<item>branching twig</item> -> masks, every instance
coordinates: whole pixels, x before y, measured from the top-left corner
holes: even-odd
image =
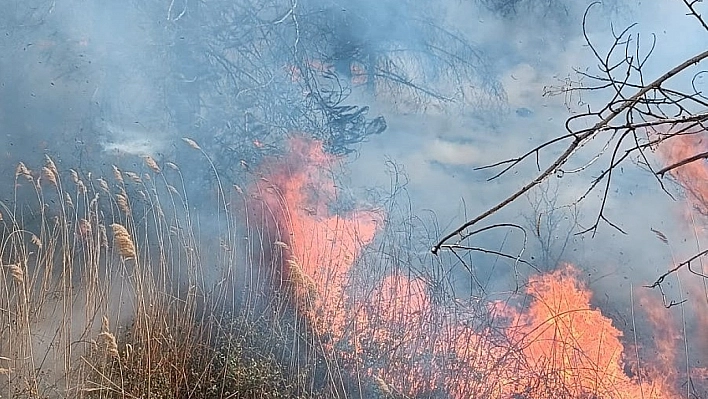
[[[480,168],[481,169],[497,166],[506,165],[502,170],[490,179],[498,178],[534,154],[537,159],[541,150],[556,143],[573,138],[565,150],[544,170],[534,179],[497,204],[443,237],[432,248],[432,253],[437,254],[440,249],[447,245],[447,241],[457,235],[463,239],[472,233],[464,234],[465,230],[501,210],[557,172],[577,152],[600,133],[611,131],[613,135],[620,131],[624,131],[623,138],[631,131],[636,138],[635,130],[663,125],[705,121],[708,113],[691,114],[680,102],[687,99],[695,99],[694,95],[685,94],[663,88],[663,84],[678,74],[708,58],[708,49],[682,62],[650,83],[644,85],[642,70],[652,51],[645,56],[639,56],[639,44],[637,38],[636,55],[629,52],[630,39],[624,39],[631,26],[618,34],[614,34],[614,41],[606,56],[602,56],[596,49],[584,29],[586,41],[600,63],[600,72],[608,76],[597,79],[606,83],[602,88],[612,87],[615,96],[600,110],[595,112],[589,111],[569,118],[566,124],[567,134],[556,137],[517,157]],[[611,170],[629,155],[629,152],[618,158],[617,155],[622,143],[621,139],[615,146],[609,170],[603,172],[601,178],[594,181],[593,186],[606,177],[605,191],[609,190]],[[589,116],[595,116],[601,119],[591,127],[586,129],[574,130],[569,126],[572,121]],[[606,192],[597,221],[603,220],[621,231],[618,226],[612,223],[602,214],[607,198]],[[661,108],[662,104],[677,106],[678,112],[670,116]],[[616,50],[621,48],[625,50],[620,62],[612,63],[611,58]],[[612,125],[612,121],[622,114],[626,115],[626,123],[619,125]],[[617,78],[614,74],[622,64],[627,66],[621,78]],[[638,73],[641,84],[629,82],[632,72]],[[627,89],[637,89],[631,97],[627,97],[622,93]],[[586,11],[583,20],[584,28],[592,5]],[[686,3],[699,19],[692,7],[694,3]],[[641,121],[634,121],[634,112]],[[630,151],[643,149],[638,145]]]

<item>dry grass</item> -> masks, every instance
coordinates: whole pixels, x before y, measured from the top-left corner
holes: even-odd
[[[447,356],[460,341],[460,326],[475,325],[480,332],[498,329],[487,307],[455,301],[445,290],[454,284],[449,265],[440,260],[429,261],[424,268],[413,269],[407,248],[415,248],[418,241],[410,227],[410,214],[389,214],[390,223],[352,269],[345,298],[337,298],[336,314],[347,316],[342,335],[324,333],[308,320],[314,300],[328,294],[304,271],[303,260],[292,257],[288,230],[261,218],[275,214],[272,203],[258,201],[238,186],[228,195],[219,183],[217,199],[203,215],[191,206],[180,167],[166,161],[162,170],[152,158],[143,158],[152,175],[120,170],[114,165],[108,177],[94,177],[70,170],[68,184],[50,158],[36,175],[21,162],[16,169],[14,203],[0,203],[0,396],[14,398],[443,398],[463,393],[473,397],[495,397],[502,379],[536,372],[538,385],[526,388],[539,397],[553,397],[563,389],[562,370],[529,370],[515,345],[496,334],[467,344],[465,356]],[[404,286],[395,286],[383,295],[374,288],[388,276],[422,280],[432,306],[422,307],[411,319],[411,292]],[[186,145],[203,153],[197,143],[185,138]],[[491,359],[497,362],[493,367],[481,367]]]
[[[190,211],[181,172],[175,164],[167,163],[164,172],[152,158],[145,157],[145,166],[154,173],[154,177],[112,167],[112,178],[85,176],[75,170],[68,170],[68,183],[49,157],[37,176],[23,162],[17,166],[14,203],[0,203],[3,218],[0,222],[0,319],[4,320],[0,328],[0,396],[14,398],[118,398],[151,397],[160,398],[249,397],[275,398],[336,396],[318,371],[309,370],[306,363],[316,363],[317,351],[302,343],[303,322],[292,317],[274,289],[277,265],[235,270],[233,265],[256,264],[265,261],[260,243],[244,248],[223,193],[215,207],[219,210],[218,224],[203,238]],[[259,240],[255,223],[246,233]],[[113,240],[107,238],[106,227],[111,227]],[[217,235],[219,245],[208,243]]]

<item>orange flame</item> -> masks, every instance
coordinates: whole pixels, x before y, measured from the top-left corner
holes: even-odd
[[[705,246],[708,224],[708,162],[703,158],[674,168],[669,172],[683,188],[686,194],[686,199],[690,207],[686,207],[685,218],[688,225],[686,230],[693,230],[697,241]],[[708,292],[704,277],[688,273],[688,266],[680,270],[676,274],[689,301],[686,305],[689,315],[690,325],[688,334],[698,337],[694,352],[701,356],[705,357],[708,352]],[[708,151],[708,138],[705,131],[688,131],[684,134],[676,135],[660,143],[657,149],[657,153],[660,159],[666,166],[675,165],[691,157]],[[696,367],[689,371],[697,381],[708,381],[708,366]],[[694,272],[704,276],[708,276],[708,266],[699,260],[693,262],[690,266]],[[658,319],[656,324],[660,324],[659,333],[663,338],[679,335],[665,330],[674,324]],[[680,276],[687,276],[683,280]],[[653,135],[658,137],[658,132]]]
[[[290,140],[290,152],[286,159],[272,162],[267,178],[258,182],[259,190],[265,194],[263,198],[275,216],[278,227],[286,237],[288,259],[284,267],[285,279],[291,283],[296,298],[318,332],[324,333],[325,326],[336,331],[343,331],[346,321],[339,307],[345,295],[349,270],[361,248],[370,242],[374,236],[381,216],[371,211],[357,211],[345,216],[331,213],[328,207],[335,199],[334,181],[326,175],[337,158],[325,153],[321,143],[300,138]]]
[[[284,267],[285,280],[291,286],[297,308],[306,316],[315,332],[326,342],[330,355],[338,357],[353,374],[367,375],[379,391],[415,396],[443,392],[454,398],[485,397],[514,399],[525,398],[676,398],[669,381],[657,374],[665,369],[643,370],[636,365],[632,376],[622,341],[622,334],[609,319],[591,305],[591,292],[579,279],[575,266],[566,265],[556,272],[531,278],[525,295],[531,300],[525,309],[497,302],[487,307],[498,316],[482,324],[474,307],[436,303],[430,295],[430,285],[422,278],[389,271],[385,276],[371,277],[365,285],[355,279],[355,262],[362,249],[372,241],[384,219],[378,212],[360,210],[344,215],[331,212],[329,206],[337,195],[334,183],[328,172],[336,158],[325,154],[320,143],[300,138],[290,141],[290,153],[285,159],[271,160],[267,176],[256,184],[275,219],[275,227],[285,239],[287,261]]]

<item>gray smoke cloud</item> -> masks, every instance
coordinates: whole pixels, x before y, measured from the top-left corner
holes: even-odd
[[[15,0],[0,16],[2,28],[0,70],[0,182],[9,189],[17,162],[39,165],[47,152],[62,166],[107,176],[111,165],[140,170],[143,156],[177,163],[185,170],[186,186],[206,230],[218,212],[200,207],[210,202],[204,188],[215,182],[210,166],[181,142],[182,137],[194,138],[211,157],[225,182],[243,185],[262,159],[284,152],[286,139],[298,132],[323,141],[329,151],[344,156],[355,199],[368,189],[389,187],[391,176],[387,160],[402,166],[413,213],[426,220],[430,241],[412,250],[425,260],[433,240],[499,202],[537,174],[536,165],[529,160],[498,179],[487,181],[496,171],[476,168],[513,157],[565,132],[565,119],[589,105],[607,101],[602,92],[566,93],[559,88],[586,82],[573,70],[588,71],[598,64],[584,41],[581,21],[590,1],[493,0],[424,2],[414,1],[216,1],[128,2]],[[523,255],[543,271],[553,270],[561,261],[576,262],[584,272],[598,302],[619,323],[629,317],[632,290],[655,279],[672,264],[696,252],[696,239],[681,217],[684,207],[677,185],[667,183],[677,202],[663,192],[646,169],[636,161],[614,177],[606,214],[628,234],[603,224],[596,236],[573,234],[593,224],[602,198],[593,194],[576,207],[567,207],[583,195],[592,176],[606,167],[602,159],[582,173],[553,177],[546,185],[492,218],[493,222],[512,221],[533,230],[539,212],[550,218],[540,240],[531,239]],[[657,39],[644,79],[650,80],[705,48],[705,32],[688,17],[680,1],[630,5],[619,1],[604,1],[588,13],[587,34],[602,52],[612,39],[611,32],[632,24],[645,53]],[[513,261],[501,260],[503,267],[491,270],[494,257],[482,254],[477,260],[480,275],[490,290],[511,290],[520,277],[513,274]],[[521,235],[496,232],[480,238],[476,245],[517,255],[522,249]],[[466,271],[456,270],[460,296],[469,296]],[[563,147],[552,147],[541,155],[541,162],[551,160]],[[674,300],[684,299],[684,291],[674,287],[665,292]],[[705,299],[693,291],[686,299],[705,308]],[[651,228],[668,236],[670,247],[660,244]],[[569,168],[581,167],[592,159],[578,158]],[[13,194],[6,190],[0,196],[10,202]],[[589,143],[589,148],[601,150],[603,143]],[[693,83],[688,80],[676,82],[680,88]],[[524,276],[535,271],[521,266]]]

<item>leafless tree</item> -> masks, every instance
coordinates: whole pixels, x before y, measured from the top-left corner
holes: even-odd
[[[602,49],[591,39],[586,28],[588,19],[597,2],[587,8],[583,21],[584,37],[598,64],[596,71],[576,70],[582,83],[549,88],[546,94],[589,94],[605,96],[607,100],[599,108],[585,103],[586,109],[568,118],[565,124],[565,132],[517,156],[480,168],[498,170],[490,180],[498,179],[514,169],[533,163],[538,171],[536,176],[496,205],[467,221],[440,239],[432,248],[434,255],[443,250],[475,249],[464,244],[480,232],[493,228],[507,228],[509,224],[488,224],[490,217],[541,185],[551,177],[592,171],[596,174],[590,178],[585,192],[573,204],[582,203],[591,193],[599,193],[601,200],[594,222],[577,233],[595,235],[602,224],[625,233],[607,214],[606,208],[614,175],[627,163],[633,161],[652,172],[659,186],[664,190],[664,177],[670,172],[690,163],[708,158],[708,153],[701,152],[659,169],[650,161],[652,152],[664,143],[686,136],[705,133],[708,121],[708,96],[697,87],[697,81],[708,73],[703,67],[708,56],[708,48],[678,63],[651,81],[644,75],[656,44],[656,37],[651,37],[648,43],[641,42],[638,34],[633,33],[634,24],[620,31],[612,30],[612,39],[608,48]],[[708,253],[707,249],[680,263],[657,279],[651,287],[659,287],[667,276],[684,267],[702,278],[708,278],[692,267],[692,263]],[[688,16],[701,26],[708,38],[708,24],[700,12],[701,1],[682,0]],[[544,161],[544,155],[553,150],[558,155]],[[590,168],[604,161],[601,171]],[[579,162],[584,166],[574,167],[569,165]],[[590,143],[602,143],[599,149]],[[684,82],[690,82],[687,90]]]

